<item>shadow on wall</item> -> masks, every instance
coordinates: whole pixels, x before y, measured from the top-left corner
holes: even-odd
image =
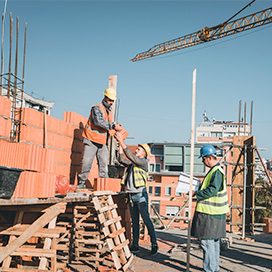
[[[70,170],[70,184],[77,185],[78,182],[77,179],[78,174],[81,172],[82,164],[81,165],[83,154],[84,146],[82,138],[82,134],[84,126],[82,122],[79,123],[79,128],[78,128],[74,130],[73,139],[71,150],[71,154],[70,159],[71,159]]]

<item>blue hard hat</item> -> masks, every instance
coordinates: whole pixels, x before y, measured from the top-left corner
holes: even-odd
[[[209,144],[202,146],[200,150],[200,154],[199,158],[203,158],[204,157],[213,155],[216,156],[216,150],[214,146]]]

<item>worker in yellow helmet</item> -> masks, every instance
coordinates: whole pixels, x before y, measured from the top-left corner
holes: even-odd
[[[115,135],[115,137],[119,143],[119,155],[118,160],[122,165],[126,166],[126,170],[124,176],[122,180],[122,190],[128,193],[130,200],[130,208],[132,221],[133,239],[130,248],[133,253],[139,252],[139,237],[140,231],[139,216],[141,216],[148,230],[151,242],[151,249],[150,254],[154,255],[158,252],[158,247],[156,235],[153,223],[151,220],[148,209],[148,195],[146,189],[146,184],[148,176],[148,162],[147,157],[151,154],[150,147],[146,144],[139,144],[134,154],[128,147],[127,147],[121,134],[118,131]]]
[[[90,115],[86,125],[85,125],[82,136],[83,136],[84,150],[83,158],[82,163],[82,170],[78,177],[78,188],[85,188],[89,173],[91,169],[94,158],[96,156],[98,162],[99,168],[99,177],[108,177],[108,149],[106,144],[108,136],[114,134],[114,126],[112,112],[111,113],[112,106],[116,99],[116,90],[112,88],[107,88],[104,92],[104,97],[102,101],[96,105],[91,108]]]

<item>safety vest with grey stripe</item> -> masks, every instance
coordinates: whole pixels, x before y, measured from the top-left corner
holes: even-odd
[[[198,201],[197,204],[196,211],[207,214],[215,215],[222,214],[226,214],[229,210],[227,193],[224,173],[222,169],[219,165],[213,167],[205,177],[201,187],[200,190],[206,189],[209,185],[213,174],[217,171],[219,170],[223,175],[223,189],[217,193],[217,195],[204,200]]]
[[[146,182],[148,177],[148,173],[144,170],[142,168],[138,167],[135,165],[133,165],[133,179],[135,188],[143,187],[146,186]],[[121,183],[121,184],[125,184],[125,181],[128,173],[127,172],[123,179]]]

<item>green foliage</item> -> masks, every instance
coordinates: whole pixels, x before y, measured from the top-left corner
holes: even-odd
[[[268,217],[272,217],[272,186],[263,179],[259,179],[255,181],[257,186],[262,186],[262,188],[257,188],[256,190],[255,201],[255,205],[258,206],[266,207],[266,209],[256,210],[255,215],[255,221],[258,222],[263,222],[263,218]]]

